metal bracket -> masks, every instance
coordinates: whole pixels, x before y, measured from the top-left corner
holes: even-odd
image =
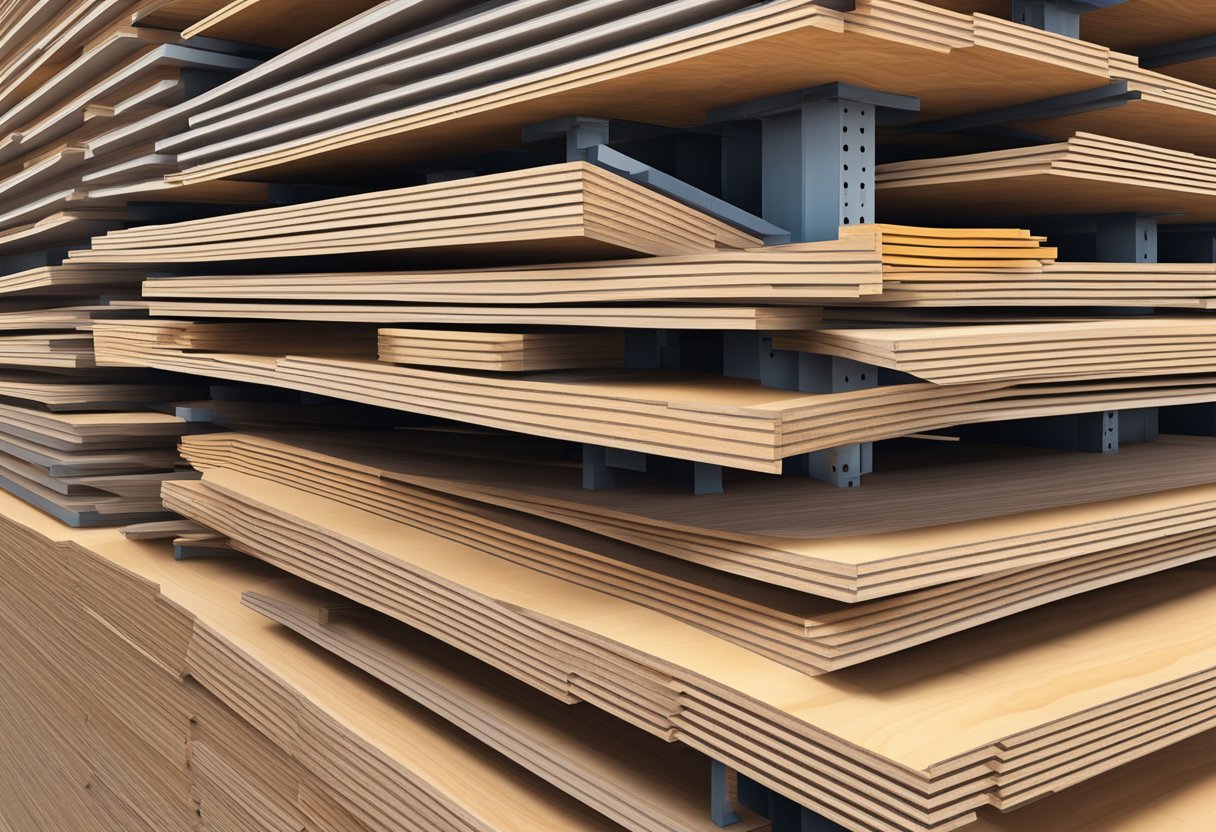
[[[586,152],[591,148],[598,145],[607,145],[610,140],[610,121],[605,118],[582,116],[573,116],[554,119],[544,122],[528,125],[523,128],[523,142],[528,143],[564,136],[566,137],[566,151],[567,161],[587,161]]]
[[[1158,222],[1156,216],[1132,214],[1113,214],[1096,217],[1097,257],[1099,262],[1120,263],[1158,263]]]
[[[790,242],[791,234],[783,228],[754,215],[720,198],[601,144],[586,149],[586,161],[648,187],[708,215],[762,238],[766,245],[777,245]]]
[[[1075,38],[1080,38],[1080,18],[1084,14],[1122,4],[1125,0],[1013,0],[1013,20],[1047,31]]]
[[[609,147],[612,130],[610,119],[577,116],[556,119],[524,127],[523,136],[525,143],[566,136],[566,161],[585,161],[640,184],[763,239],[767,245],[788,243],[791,238],[789,232],[725,200]]]
[[[951,430],[965,440],[1029,446],[1076,452],[1109,454],[1118,453],[1120,442],[1120,423],[1118,411],[1105,411],[1096,413],[1075,414],[983,424],[960,426]]]
[[[838,239],[840,225],[874,223],[874,170],[876,162],[876,110],[880,108],[919,112],[920,99],[839,83],[832,83],[813,88],[785,93],[712,111],[708,118],[712,122],[760,119],[762,126],[762,213],[765,219],[789,231],[796,242]]]
[[[631,330],[626,333],[626,367],[632,369],[680,369],[680,332],[676,330],[643,330]]]

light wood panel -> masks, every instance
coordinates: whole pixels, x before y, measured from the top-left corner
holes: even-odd
[[[876,168],[876,186],[882,214],[889,218],[934,216],[945,220],[971,214],[985,217],[1140,212],[1161,213],[1163,222],[1205,223],[1216,220],[1216,190],[1209,185],[1216,159],[1083,133],[1061,143],[971,155],[884,164]]]
[[[437,257],[486,257],[540,261],[582,256],[590,260],[625,253],[673,254],[757,246],[760,241],[639,185],[581,162],[577,162],[460,180],[172,224],[127,229],[95,238],[90,249],[73,252],[70,263],[167,263],[206,262],[343,253],[420,250]],[[486,211],[487,200],[496,210]]]
[[[959,635],[930,647],[905,654],[906,682],[898,683],[897,659],[887,660],[879,672],[860,668],[814,679],[737,652],[730,645],[649,612],[411,530],[398,523],[264,480],[213,470],[199,483],[167,483],[164,492],[170,506],[230,537],[237,547],[451,642],[560,697],[571,693],[665,735],[668,731],[834,819],[881,828],[959,828],[982,802],[1009,808],[1042,796],[1054,780],[1083,780],[1162,744],[1180,741],[1208,727],[1211,717],[1194,685],[1210,660],[1200,629],[1186,623],[1208,615],[1210,569],[1180,570],[1091,593],[977,632],[969,650]],[[793,782],[772,765],[791,754],[804,760]],[[1007,708],[1017,685],[1040,694],[1014,713]],[[490,631],[519,645],[508,651],[480,643],[477,633]],[[758,728],[769,736],[762,753],[756,756],[738,731],[750,737]],[[1199,708],[1196,716],[1169,718],[1175,705]],[[1148,748],[1136,741],[1144,721],[1153,735]],[[397,592],[430,597],[429,603],[403,602]],[[626,683],[620,661],[636,668],[636,678]],[[1073,635],[1062,644],[1054,639],[1063,626]],[[439,617],[428,611],[441,602],[446,611]],[[1082,655],[1090,673],[1076,673]],[[575,664],[582,669],[577,680],[568,674]]]
[[[1213,551],[1211,530],[1107,550],[1030,569],[1009,571],[897,596],[887,601],[852,604],[830,601],[673,559],[584,531],[581,523],[562,524],[489,507],[496,500],[480,494],[472,500],[453,496],[458,487],[416,472],[434,458],[408,451],[397,436],[344,434],[286,436],[275,440],[262,436],[223,434],[186,438],[182,452],[195,468],[233,470],[281,483],[389,517],[410,526],[566,580],[653,609],[808,674],[840,669],[1097,587],[1209,557]],[[422,434],[413,441],[432,452],[453,442]],[[509,462],[522,480],[537,473],[522,460]],[[814,513],[815,501],[802,494],[804,510]],[[475,454],[472,444],[453,448]],[[476,461],[464,461],[464,467],[481,468]],[[603,526],[592,519],[585,527]],[[546,480],[543,468],[536,481]]]
[[[1216,325],[1201,317],[1148,317],[1064,323],[1020,323],[1014,320],[1005,325],[896,327],[879,327],[860,329],[833,329],[779,334],[773,339],[774,348],[839,356],[901,371],[943,385],[996,381],[1005,382],[1035,379],[1058,381],[1082,379],[1182,374],[1213,371]]]
[[[497,372],[533,372],[551,370],[625,366],[625,338],[619,333],[523,333],[422,329],[379,329],[379,360],[394,364],[449,367]]]

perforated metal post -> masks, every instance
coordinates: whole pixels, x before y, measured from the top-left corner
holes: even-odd
[[[1155,216],[1131,214],[1113,214],[1097,216],[1097,257],[1100,262],[1139,263],[1158,263],[1158,222]]]
[[[873,388],[878,385],[877,370],[875,366],[837,357],[772,349],[772,337],[762,337],[758,360],[758,378],[764,386],[810,393],[835,393]],[[848,488],[861,486],[861,477],[873,471],[873,443],[854,443],[787,458],[784,462],[784,473],[809,476],[837,487]]]
[[[839,226],[875,222],[874,199],[875,133],[876,113],[879,108],[919,111],[919,99],[838,83],[834,83],[717,110],[709,114],[712,121],[760,120],[762,157],[762,215],[765,220],[789,231],[794,242],[838,239]]]
[[[725,764],[718,761],[711,761],[711,819],[714,824],[723,828],[738,823],[741,819],[733,808],[730,795],[729,772]]]

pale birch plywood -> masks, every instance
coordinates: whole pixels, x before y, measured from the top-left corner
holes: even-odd
[[[898,327],[834,329],[778,334],[773,340],[774,348],[838,356],[903,371],[922,379],[944,385],[984,382],[1007,382],[1037,379],[1050,381],[1201,373],[1216,370],[1216,324],[1199,317],[1145,317],[1065,323],[1010,323],[1002,325]]]
[[[405,524],[586,587],[654,609],[806,673],[840,669],[1084,591],[1212,556],[1214,531],[1197,532],[1067,559],[1055,564],[992,575],[878,601],[851,605],[794,592],[666,557],[568,525],[493,508],[487,498],[465,499],[444,491],[442,481],[418,472],[436,461],[387,435],[299,434],[279,439],[227,433],[186,438],[182,453],[197,470],[228,469],[275,481],[393,518]],[[416,437],[420,448],[436,451],[446,443],[433,433]],[[520,460],[510,463],[522,478],[539,477]],[[807,511],[814,511],[814,502],[804,499]],[[462,448],[475,456],[475,447]]]
[[[522,333],[458,330],[396,329],[379,329],[378,336],[379,360],[393,364],[435,366],[496,372],[534,372],[551,370],[625,366],[625,337],[620,333]]]
[[[215,218],[128,229],[95,238],[90,249],[73,252],[70,263],[160,263],[205,262],[342,253],[421,250],[435,256],[487,256],[538,261],[578,258],[601,259],[624,253],[673,254],[758,246],[759,240],[644,187],[580,161],[519,171],[249,212]]]
[[[1202,223],[1216,221],[1216,189],[1209,184],[1216,159],[1081,132],[1062,143],[986,153],[879,165],[874,174],[883,216],[894,218],[932,216],[945,219],[977,214],[988,217],[1115,212],[1150,212],[1164,215],[1162,222]]]
[[[1208,614],[1210,570],[1183,570],[1092,593],[885,661],[881,668],[844,671],[811,679],[640,608],[586,591],[360,511],[260,479],[214,470],[200,483],[166,483],[169,505],[228,536],[237,547],[481,655],[558,696],[569,691],[661,733],[669,731],[831,818],[889,828],[959,828],[982,802],[1009,808],[1031,800],[1058,784],[1086,779],[1149,750],[1128,742],[1137,732],[1128,715],[1160,720],[1176,701],[1185,703],[1211,660],[1201,630],[1181,622]],[[843,758],[802,771],[793,782],[768,765],[790,753],[833,756],[847,747],[853,760],[864,754],[864,768]],[[620,690],[658,692],[641,672],[645,666],[669,679],[680,702],[625,702]],[[1209,713],[1161,724],[1153,743],[1177,742],[1202,730],[1212,721]],[[470,623],[488,617],[498,638],[525,639],[514,650],[472,645]],[[760,759],[747,752],[733,726],[763,726],[770,738]],[[386,586],[433,597],[431,603],[403,603]],[[1035,692],[1017,712],[1007,709],[1018,685]],[[638,677],[621,688],[622,660],[638,668]],[[442,597],[448,612],[440,619],[425,610]],[[901,661],[909,674],[901,691],[896,668]],[[577,681],[568,675],[571,661],[584,669]],[[1104,746],[1110,750],[1098,761],[1085,756]],[[1075,673],[1081,655],[1092,672]],[[1160,633],[1175,635],[1177,644],[1168,648]],[[1069,696],[1056,684],[1076,685]],[[990,730],[1004,736],[980,740]],[[1062,626],[1071,638],[1058,640]]]

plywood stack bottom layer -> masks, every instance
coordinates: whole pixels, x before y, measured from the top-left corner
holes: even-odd
[[[305,491],[229,470],[211,470],[201,482],[167,483],[166,504],[230,539],[236,547],[472,654],[558,699],[575,696],[660,737],[678,739],[849,828],[926,831],[964,828],[982,805],[1011,809],[1213,727],[1210,683],[1216,654],[1211,632],[1190,622],[1210,614],[1212,569],[1192,566],[1099,590],[854,669],[811,678],[644,607],[580,587]],[[1028,703],[1011,712],[1009,701]]]
[[[175,562],[163,541],[130,541],[114,530],[71,531],[6,495],[0,495],[0,562],[8,578],[0,589],[0,614],[6,634],[0,646],[5,665],[0,710],[8,750],[0,761],[0,823],[5,829],[86,832],[265,832],[387,832],[406,829],[496,832],[662,830],[710,831],[708,762],[698,755],[591,713],[583,706],[544,702],[566,719],[533,723],[553,745],[539,752],[551,761],[565,756],[599,791],[588,796],[550,767],[547,780],[530,772],[545,769],[536,759],[514,764],[494,748],[509,720],[531,720],[527,690],[522,699],[495,685],[496,673],[424,637],[402,632],[394,656],[421,663],[427,697],[402,695],[241,605],[242,592],[276,594],[284,575],[251,559]],[[451,711],[456,727],[444,714],[462,703],[498,709],[499,726]],[[745,812],[742,830],[764,832],[769,824]],[[600,737],[591,726],[610,722],[612,734]],[[617,815],[624,826],[597,811]]]

